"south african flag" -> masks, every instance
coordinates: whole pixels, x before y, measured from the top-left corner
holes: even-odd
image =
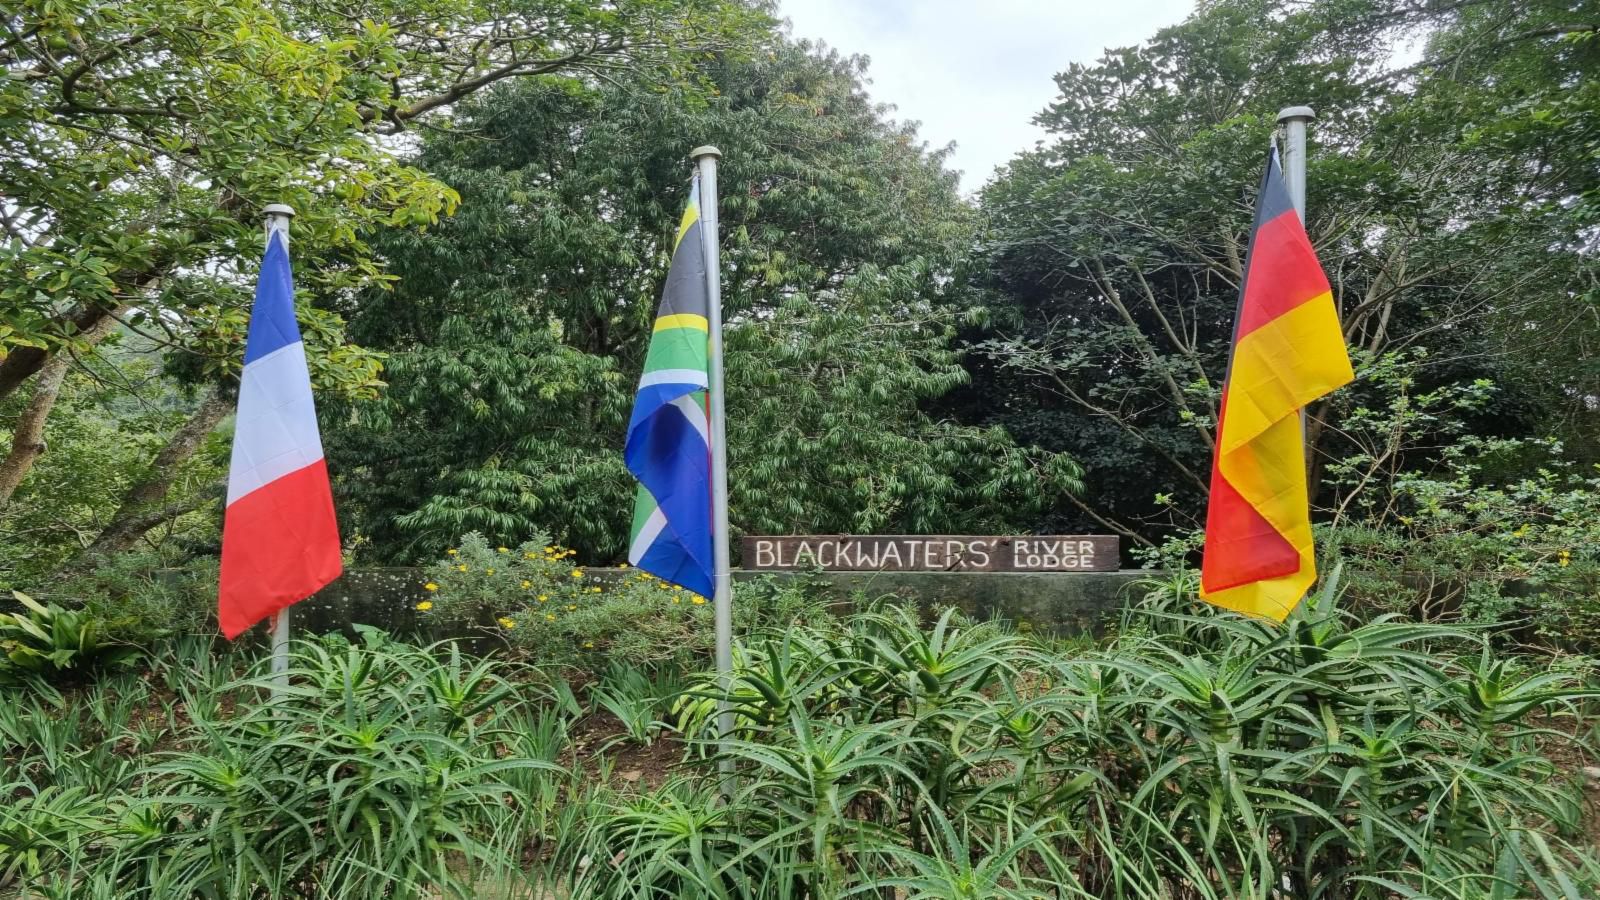
[[[709,385],[709,302],[706,278],[706,255],[699,213],[699,186],[696,178],[680,226],[627,434],[624,461],[640,485],[636,501],[628,561],[642,570],[701,595],[713,594],[713,549],[709,428],[707,393]]]

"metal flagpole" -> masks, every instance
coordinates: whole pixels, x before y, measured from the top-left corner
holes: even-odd
[[[1294,106],[1281,109],[1276,119],[1284,128],[1285,136],[1282,165],[1289,197],[1304,228],[1307,224],[1306,211],[1306,187],[1307,133],[1309,123],[1315,119],[1315,111],[1309,106]],[[1303,407],[1300,411],[1303,447],[1305,445],[1308,429],[1308,411]],[[1305,462],[1309,482],[1313,461],[1307,446]]]
[[[271,669],[275,688],[282,689],[288,687],[288,648],[290,633],[290,607],[285,607],[273,616],[271,631]],[[265,243],[269,246],[274,231],[281,234],[286,252],[288,250],[290,221],[295,213],[291,206],[275,203],[265,206]]]
[[[716,663],[723,697],[719,701],[718,730],[723,739],[733,736],[734,717],[728,697],[732,690],[732,625],[725,414],[726,415],[720,287],[717,174],[720,151],[712,146],[701,146],[690,152],[700,175],[699,213],[705,250],[708,308],[710,384],[709,399],[712,493],[714,569],[713,573],[716,652]],[[733,793],[732,760],[724,759],[721,764],[724,794]]]
[[[1309,122],[1315,119],[1315,111],[1309,106],[1286,107],[1279,112],[1277,121],[1285,127],[1285,145],[1283,167],[1291,200],[1304,225],[1306,217],[1306,163],[1307,129]]]

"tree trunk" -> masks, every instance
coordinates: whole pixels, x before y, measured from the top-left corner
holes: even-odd
[[[4,512],[12,496],[36,460],[46,450],[43,435],[45,422],[59,395],[68,367],[68,357],[58,355],[50,359],[39,373],[32,400],[20,415],[15,425],[10,452],[0,464],[0,513]]]
[[[19,347],[7,354],[0,362],[0,400],[8,396],[60,354],[34,347]],[[113,315],[119,311],[96,307],[81,310],[61,320],[64,333],[86,338],[97,331],[102,338],[116,323]]]
[[[71,356],[58,352],[45,358],[44,351],[33,348],[18,348],[0,364],[0,369],[27,350],[39,353],[41,359],[32,399],[20,415],[14,427],[11,451],[0,464],[0,514],[4,513],[13,495],[37,459],[45,451],[44,427],[58,398],[71,362]],[[108,313],[77,336],[79,340],[91,346],[105,337],[116,323],[115,319]]]
[[[232,408],[232,400],[219,388],[213,388],[193,414],[173,435],[153,460],[147,477],[130,488],[110,522],[85,552],[85,556],[104,555],[124,551],[132,547],[150,528],[199,505],[183,503],[160,507],[178,473],[179,466],[196,452],[206,437]]]
[[[52,331],[69,339],[76,337],[93,343],[104,337],[131,308],[131,304],[125,303],[115,307],[81,304],[54,318]],[[10,395],[59,352],[33,347],[19,347],[0,359],[0,401]],[[120,271],[115,277],[117,284],[128,284],[128,290],[118,292],[123,299],[140,296],[160,285],[175,261],[165,256],[144,270],[134,272]],[[161,203],[157,210],[165,210],[167,204]]]

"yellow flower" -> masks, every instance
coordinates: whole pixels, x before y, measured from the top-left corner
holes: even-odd
[[[438,584],[433,582],[429,582],[424,585],[424,589],[431,592],[437,591],[439,588]]]
[[[1569,550],[1562,549],[1558,555],[1558,561],[1560,566],[1565,567],[1570,565],[1571,555]]]
[[[527,589],[531,588],[531,581],[527,580],[522,580],[521,585],[522,589]]]
[[[692,597],[692,603],[696,605],[703,605],[708,601],[702,596],[696,595]]]
[[[453,548],[446,550],[447,555],[454,556],[458,554],[457,550]]]
[[[673,604],[680,604],[681,600],[679,597],[675,596],[671,599]]]
[[[509,549],[503,546],[497,548],[497,552],[503,554],[508,553]]]
[[[618,569],[625,570],[629,568],[629,564],[623,563],[617,566]]]
[[[535,558],[536,554],[529,552],[525,552],[523,555],[525,559],[531,559]]]
[[[486,575],[491,575],[495,574],[495,568],[486,568]]]
[[[593,649],[595,645],[592,641],[587,641],[582,645],[586,649]]]
[[[567,611],[575,611],[577,608],[577,606],[569,603],[566,607]]]
[[[551,546],[547,546],[543,548],[543,552],[547,554],[555,552],[555,548]]]
[[[602,593],[602,588],[597,586],[589,589],[589,593]]]
[[[513,620],[504,617],[498,618],[498,623],[504,628],[509,630],[515,628],[516,624]]]
[[[461,564],[456,567],[457,571],[463,572],[467,572],[469,568],[466,564]]]
[[[425,611],[429,610],[433,607],[433,603],[430,601],[423,601],[416,604],[415,608],[418,610]]]
[[[545,602],[549,599],[547,594],[542,594],[537,597],[537,601],[541,603]]]
[[[557,617],[552,614],[546,614],[544,618],[548,621],[555,621]]]
[[[571,577],[576,578],[584,578],[584,573],[580,570],[574,569],[571,573]]]

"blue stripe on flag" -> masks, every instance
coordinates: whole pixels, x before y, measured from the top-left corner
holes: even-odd
[[[246,365],[283,347],[302,341],[294,313],[292,278],[287,250],[282,234],[274,229],[269,241],[262,265],[255,295],[248,333],[244,361]]]

